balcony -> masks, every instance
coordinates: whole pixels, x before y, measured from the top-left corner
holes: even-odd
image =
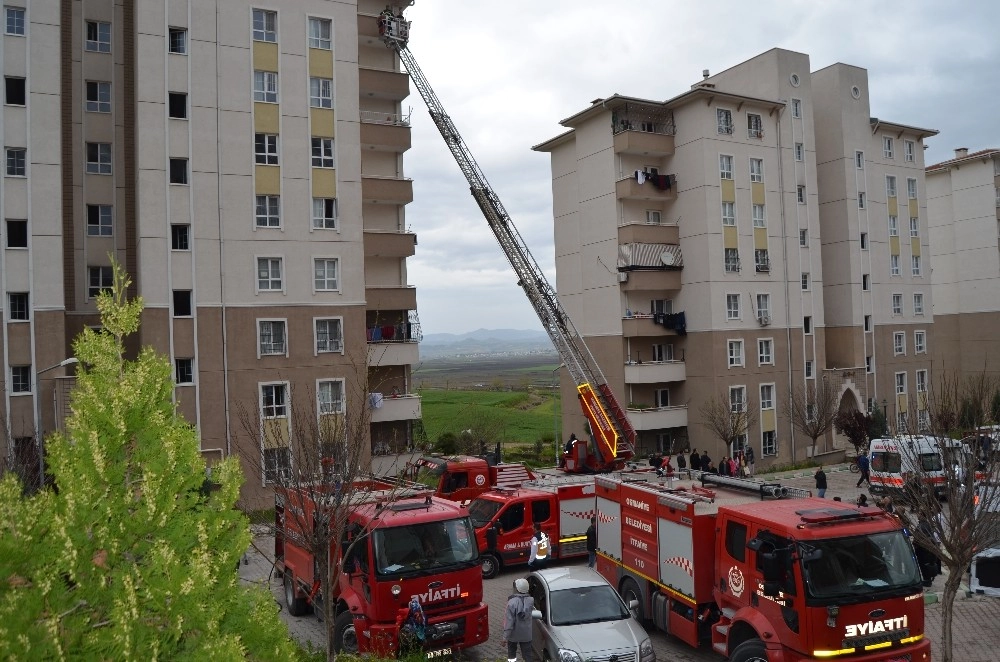
[[[397,114],[366,110],[361,110],[360,115],[361,122],[360,129],[360,140],[362,148],[380,151],[399,153],[406,152],[411,146],[411,134],[409,116],[404,116]]]
[[[662,158],[674,154],[674,135],[661,132],[652,132],[641,130],[625,130],[614,134],[614,153],[619,154],[630,154]]]
[[[365,291],[366,301],[366,309],[370,311],[399,311],[416,310],[416,288],[411,286],[383,287],[368,286]]]
[[[412,180],[407,178],[378,177],[367,175],[362,175],[362,195],[364,203],[405,205],[413,201],[413,189]]]
[[[651,361],[640,363],[625,363],[625,384],[652,384],[686,381],[686,367],[684,361]]]
[[[686,335],[686,316],[682,311],[681,313],[635,314],[622,318],[622,325],[623,337],[629,338]]]
[[[681,290],[681,270],[639,270],[619,272],[619,281],[622,291],[627,292],[674,290]]]
[[[688,423],[687,405],[644,409],[638,409],[628,408],[626,413],[635,430],[640,431],[658,430],[667,428],[686,427]]]
[[[676,187],[672,175],[662,175],[668,179],[669,184],[665,185],[656,183],[657,180],[646,178],[641,185],[635,176],[630,176],[616,181],[616,198],[620,199],[662,202],[667,201],[672,201],[676,199]]]
[[[359,67],[359,90],[361,99],[372,98],[399,101],[410,95],[408,74],[396,71],[363,67]]]
[[[618,227],[618,233],[619,244],[639,243],[646,244],[679,244],[679,226],[674,223],[669,224],[645,223],[632,223]]]
[[[419,362],[419,344],[415,341],[368,341],[368,367],[381,367],[390,366],[413,365]]]
[[[401,233],[382,231],[375,231],[365,230],[364,235],[364,253],[366,257],[410,257],[415,254],[416,238],[415,233]]]
[[[372,405],[371,412],[371,423],[375,423],[410,420],[419,420],[422,416],[422,400],[419,395],[409,394],[398,395],[376,394],[371,394],[370,401]]]

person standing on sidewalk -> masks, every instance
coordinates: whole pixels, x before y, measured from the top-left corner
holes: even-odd
[[[530,550],[528,566],[530,570],[535,570],[544,567],[548,559],[549,551],[549,538],[541,529],[540,523],[534,522],[534,532],[530,540]]]
[[[816,485],[817,493],[819,498],[825,498],[825,494],[827,487],[827,477],[823,469],[822,465],[820,465],[814,476]]]
[[[586,547],[588,554],[588,568],[595,568],[596,558],[597,543],[596,522],[596,517],[592,517],[590,524],[586,532]]]
[[[692,449],[690,456],[690,467],[692,472],[700,471],[702,467],[701,466],[701,459],[697,449]]]
[[[524,662],[532,662],[532,611],[534,607],[533,597],[528,595],[529,589],[528,581],[524,578],[520,578],[514,581],[515,593],[508,598],[503,623],[503,640],[506,644],[507,652],[507,662],[517,662],[517,649],[519,645]]]
[[[752,478],[755,473],[755,457],[753,448],[751,445],[747,445],[745,452],[745,457],[748,474],[748,476]]]
[[[860,472],[860,477],[855,486],[860,488],[862,483],[867,481],[870,488],[871,485],[870,478],[870,461],[867,453],[863,453],[858,456],[857,460]]]

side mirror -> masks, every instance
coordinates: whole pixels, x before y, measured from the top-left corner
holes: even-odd
[[[637,610],[639,607],[639,601],[634,599],[629,601],[628,605],[631,610]]]

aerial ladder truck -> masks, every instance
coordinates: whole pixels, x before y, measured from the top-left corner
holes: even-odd
[[[634,455],[635,432],[622,408],[618,403],[596,361],[535,260],[490,184],[408,48],[410,24],[399,9],[396,14],[388,7],[379,17],[379,33],[386,46],[396,52],[428,108],[431,117],[467,181],[473,196],[518,278],[518,282],[538,316],[576,387],[583,412],[589,423],[597,453],[585,452],[585,444],[578,444],[563,464],[564,470],[574,473],[600,473],[622,469]]]

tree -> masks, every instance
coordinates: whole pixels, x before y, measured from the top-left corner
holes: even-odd
[[[973,429],[977,431],[998,421],[989,417],[990,401],[994,388],[986,373],[962,380],[955,375],[942,374],[935,388],[926,394],[918,394],[918,400],[910,403],[909,410],[929,412],[930,436],[942,459],[941,471],[937,472],[920,458],[917,444],[909,444],[904,436],[900,445],[901,453],[908,455],[905,463],[914,468],[914,473],[904,484],[899,499],[905,506],[904,516],[909,522],[914,544],[932,552],[948,572],[942,596],[942,659],[947,662],[955,659],[952,649],[953,605],[963,577],[979,551],[1000,545],[1000,530],[997,525],[1000,514],[1000,454],[981,451],[979,432],[958,442],[949,436],[949,429],[939,426],[958,423],[964,411]],[[940,478],[944,479],[936,493],[929,480]]]
[[[834,420],[838,410],[838,393],[830,385],[826,378],[812,380],[806,385],[792,389],[786,416],[795,428],[811,439],[812,452],[815,456],[817,440],[833,428]]]
[[[299,655],[269,595],[258,588],[241,586],[235,569],[250,540],[247,519],[233,508],[243,478],[235,458],[214,465],[208,482],[195,429],[180,417],[173,401],[172,367],[166,358],[145,347],[134,360],[126,360],[124,339],[138,330],[143,304],[141,298],[126,300],[129,279],[119,265],[113,265],[113,289],[97,296],[102,331],[85,330],[72,346],[80,363],[65,432],[47,438],[47,466],[54,484],[26,497],[11,474],[0,481],[0,573],[6,584],[0,603],[0,657],[14,659],[223,659],[286,660]]]
[[[862,450],[867,446],[872,425],[872,416],[856,409],[852,409],[839,412],[835,415],[833,423],[835,428],[838,433],[845,436],[854,447],[856,454],[861,454]]]
[[[731,389],[729,393],[721,392],[705,401],[700,408],[700,412],[703,426],[722,442],[730,454],[738,450],[738,443],[744,440],[749,431],[756,425],[758,419],[757,410],[752,400],[745,397],[745,391],[741,390]]]

